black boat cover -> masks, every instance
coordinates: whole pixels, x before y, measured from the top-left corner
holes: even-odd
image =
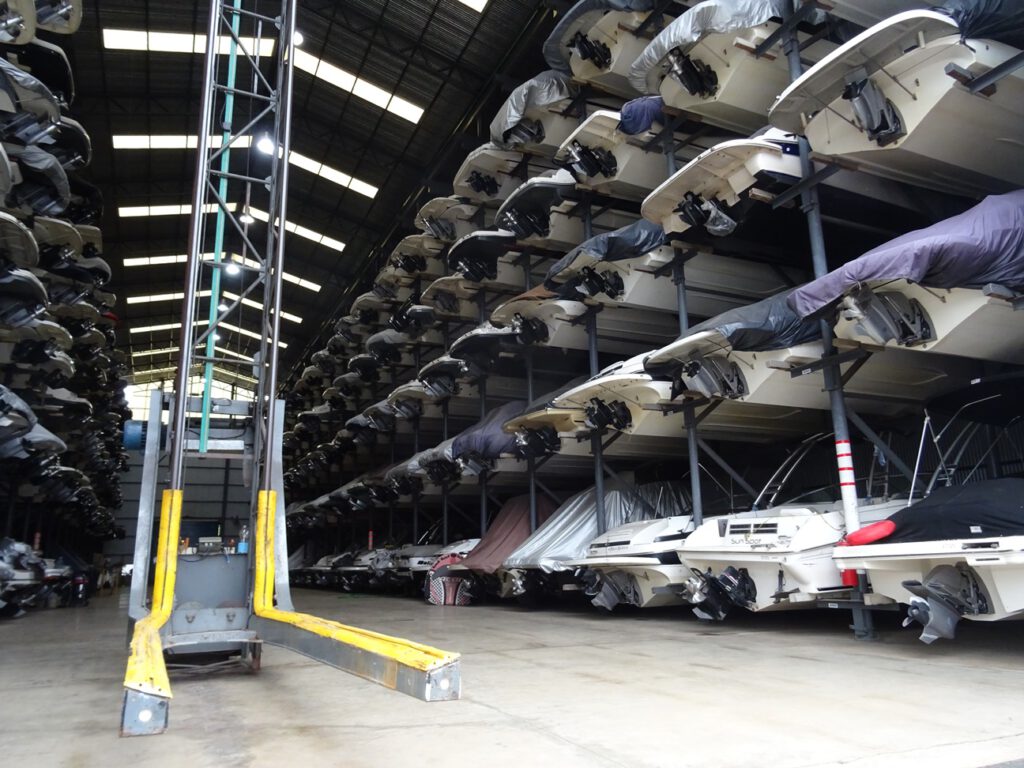
[[[964,485],[938,488],[926,498],[892,515],[889,519],[895,526],[894,532],[876,543],[886,544],[1024,535],[1024,478],[1001,478]]]
[[[945,0],[936,6],[936,10],[949,14],[957,23],[960,29],[962,38],[989,39],[1024,49],[1024,5],[1018,0]]]
[[[570,73],[571,69],[569,61],[570,35],[573,28],[578,25],[581,32],[585,32],[607,12],[612,11],[640,12],[651,10],[655,4],[653,0],[579,0],[562,16],[543,45],[542,53],[549,67],[559,72]]]
[[[787,303],[790,291],[785,291],[750,305],[729,310],[691,327],[682,338],[706,331],[716,331],[724,336],[735,351],[765,351],[786,348],[821,338],[820,326],[817,320],[801,319],[790,308]],[[661,375],[665,372],[660,365],[652,365],[649,361],[645,361],[644,369],[651,375]],[[679,363],[672,361],[669,366],[674,369]]]
[[[616,261],[639,257],[661,246],[664,242],[664,232],[661,226],[641,218],[634,223],[613,231],[596,235],[585,241],[568,252],[549,269],[543,285],[554,292],[562,286],[558,276],[582,253],[586,253],[601,261]]]
[[[513,130],[525,117],[528,109],[548,106],[573,97],[576,90],[567,74],[548,69],[525,82],[512,91],[490,124],[490,136],[495,145],[503,149],[515,149],[515,143],[509,143],[510,135]]]
[[[658,123],[663,125],[667,123],[664,113],[664,99],[660,96],[643,96],[626,102],[621,109],[618,130],[622,133],[628,135],[636,135],[651,130],[654,124]]]
[[[868,282],[904,280],[935,288],[980,288],[992,282],[1017,291],[1024,290],[1024,189],[1004,194],[988,196],[971,209],[926,228],[908,233],[876,248],[792,292],[788,305],[801,317],[812,316],[827,308],[851,289]]]

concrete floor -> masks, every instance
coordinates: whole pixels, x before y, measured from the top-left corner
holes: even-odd
[[[120,739],[117,735],[125,654],[125,623],[115,598],[97,598],[89,608],[44,611],[0,624],[0,753],[6,766],[343,766],[347,768],[452,764],[576,768],[679,766],[754,766],[791,767],[982,766],[1024,758],[1024,624],[962,625],[959,639],[927,647],[888,619],[880,643],[852,641],[844,612],[741,616],[724,624],[704,625],[678,610],[605,615],[587,607],[529,610],[507,605],[439,609],[408,598],[355,596],[298,590],[295,603],[302,610],[463,652],[463,700],[425,704],[279,649],[267,648],[260,675],[233,673],[175,679],[169,732],[159,737]]]

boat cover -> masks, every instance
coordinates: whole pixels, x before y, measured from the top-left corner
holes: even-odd
[[[490,411],[487,416],[475,425],[465,430],[453,439],[450,458],[456,458],[469,453],[474,453],[491,460],[514,452],[515,437],[503,431],[502,427],[505,422],[522,414],[527,405],[525,401],[516,400],[507,403]]]
[[[569,267],[581,253],[589,254],[598,260],[611,262],[639,257],[661,246],[664,242],[664,232],[661,226],[642,218],[634,223],[613,231],[596,235],[585,241],[568,252],[549,269],[543,285],[550,290],[557,290],[562,286],[557,278],[562,271]]]
[[[664,99],[660,96],[643,96],[626,102],[621,109],[618,130],[622,133],[628,135],[636,135],[651,130],[654,124],[658,123],[663,125],[667,123],[664,113]]]
[[[539,569],[548,573],[565,569],[564,562],[586,556],[588,545],[598,534],[596,515],[596,490],[591,488],[576,495],[560,507],[555,514],[504,561],[504,568]],[[690,506],[683,484],[660,481],[637,486],[611,485],[605,489],[604,503],[607,531],[625,524],[643,520],[689,514]]]
[[[962,38],[989,39],[999,41],[1020,48],[1024,48],[1024,5],[1018,0],[945,0],[937,5],[937,10],[947,13],[957,22]]]
[[[493,574],[513,551],[530,536],[529,495],[522,495],[511,498],[505,502],[478,545],[460,562],[464,566],[476,572]],[[538,494],[536,501],[538,526],[547,521],[556,510],[556,504],[543,494]]]
[[[876,248],[792,292],[788,304],[801,318],[814,315],[838,300],[851,289],[865,282],[904,280],[935,288],[980,288],[992,282],[1014,290],[1024,290],[1024,189],[1004,194],[988,196],[971,209],[926,228],[908,233]]]
[[[648,73],[660,64],[672,49],[679,48],[683,53],[707,35],[734,32],[755,27],[775,17],[781,17],[792,0],[704,0],[675,19],[650,43],[632,64],[629,77],[630,84],[641,93],[649,93]],[[819,17],[811,19],[809,23],[817,23],[825,18],[824,13],[819,11]]]
[[[567,74],[548,69],[520,85],[512,91],[490,124],[490,135],[494,144],[503,149],[515,149],[515,142],[509,142],[510,132],[523,120],[528,109],[548,106],[573,97],[575,88]]]
[[[655,4],[653,0],[579,0],[562,16],[543,45],[542,52],[549,67],[553,70],[566,73],[571,73],[568,51],[570,41],[566,39],[573,27],[578,24],[584,29],[594,25],[608,11],[640,12],[651,10]],[[588,16],[592,17],[592,21],[584,20]]]
[[[896,525],[893,533],[876,543],[883,544],[982,538],[1024,535],[1024,478],[1001,478],[959,486],[937,488],[926,498],[892,515],[889,520]]]
[[[19,163],[24,168],[30,169],[43,177],[53,188],[55,207],[62,211],[68,206],[71,196],[70,185],[67,174],[57,157],[37,146],[20,146],[12,143],[5,148],[9,157]]]

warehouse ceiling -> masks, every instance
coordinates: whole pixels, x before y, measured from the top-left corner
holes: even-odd
[[[301,0],[297,25],[304,39],[296,61],[289,219],[310,232],[288,235],[284,309],[295,317],[283,321],[282,380],[327,339],[324,333],[402,235],[411,232],[413,214],[428,198],[451,193],[450,181],[465,153],[485,140],[487,124],[510,89],[544,67],[536,52],[553,23],[552,4],[531,0]],[[104,196],[105,255],[113,270],[112,289],[119,295],[119,347],[130,355],[136,382],[170,379],[176,362],[184,268],[181,257],[187,250],[188,216],[165,211],[190,202],[196,155],[184,138],[198,133],[203,55],[182,51],[181,34],[205,33],[207,2],[139,0],[89,0],[81,32],[63,42],[76,77],[77,95],[72,111],[92,136],[94,157],[83,177],[100,187]],[[219,343],[237,354],[251,355],[259,342],[233,331]],[[344,89],[336,66],[374,88]],[[138,215],[144,206],[162,206],[148,215]],[[264,13],[280,6],[269,1]],[[377,88],[396,97],[388,101]]]

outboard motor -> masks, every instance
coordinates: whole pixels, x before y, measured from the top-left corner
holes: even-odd
[[[550,426],[545,426],[538,429],[520,429],[515,436],[516,451],[523,458],[533,457],[538,458],[558,452],[561,446],[561,442],[555,429]]]
[[[617,161],[613,153],[600,147],[591,148],[574,139],[570,143],[567,148],[568,159],[565,164],[569,169],[579,175],[589,178],[601,175],[607,178],[614,176],[617,171]]]
[[[687,191],[682,202],[674,209],[686,223],[695,228],[704,228],[710,235],[724,237],[732,234],[738,226],[738,222],[725,213],[724,207],[720,201],[714,199],[704,200],[701,196]]]
[[[468,257],[463,255],[457,257],[453,266],[456,270],[465,276],[469,280],[476,283],[480,283],[487,279],[493,280],[497,278],[497,260],[484,257]]]
[[[603,293],[611,299],[616,299],[624,293],[624,282],[620,273],[612,271],[601,273],[590,267],[583,267],[574,286],[575,291],[585,296],[594,296]]]
[[[467,185],[475,192],[492,197],[498,193],[499,189],[499,184],[493,176],[487,175],[475,170],[467,176]]]
[[[924,627],[919,640],[929,644],[940,638],[954,639],[956,625],[962,615],[989,613],[989,604],[977,581],[966,566],[939,565],[932,569],[922,582],[914,580],[903,581],[902,586],[912,594],[907,617],[903,623],[905,627],[916,621]]]
[[[609,46],[599,41],[590,40],[582,31],[577,31],[567,46],[571,51],[575,51],[581,59],[592,62],[598,69],[605,70],[611,66],[612,58]]]
[[[411,275],[415,275],[425,271],[427,267],[426,258],[419,254],[401,254],[392,258],[392,262],[395,267]]]
[[[455,240],[455,228],[453,222],[432,217],[422,219],[422,223],[426,228],[427,233],[438,240],[449,242]]]
[[[524,239],[533,235],[545,237],[550,233],[550,217],[548,211],[524,211],[512,208],[505,211],[500,226],[508,229],[514,233],[517,239]]]
[[[690,94],[704,98],[709,98],[717,92],[718,86],[718,76],[711,67],[697,59],[693,59],[676,48],[671,50],[668,55],[669,73],[676,78]]]
[[[549,336],[547,326],[540,320],[536,318],[525,318],[517,312],[514,316],[512,325],[516,332],[517,341],[522,345],[526,346],[547,341]]]
[[[929,341],[934,339],[931,322],[919,302],[898,292],[874,292],[866,287],[844,297],[842,304],[843,319],[855,322],[858,331],[882,344],[893,341],[903,346],[911,346]]]
[[[673,377],[671,393],[673,400],[686,392],[698,392],[705,397],[721,397],[733,399],[741,397],[747,393],[746,383],[741,371],[735,362],[714,357],[705,357],[698,355],[684,363],[677,369]]]
[[[866,71],[862,67],[847,76],[842,98],[850,101],[858,124],[867,132],[869,139],[883,147],[905,135],[900,114],[891,101],[887,99],[875,83],[867,77]]]
[[[589,403],[585,408],[585,423],[587,427],[596,430],[603,430],[609,426],[619,431],[625,430],[632,424],[632,418],[629,410],[623,402],[618,400],[607,403],[595,397],[591,399]]]
[[[756,599],[756,586],[745,569],[738,569],[728,565],[719,576],[715,577],[710,570],[702,572],[692,568],[693,575],[686,581],[687,599],[694,604],[693,613],[700,618],[707,620],[723,620],[733,605],[750,608]]]
[[[539,143],[543,142],[545,135],[543,124],[539,121],[525,118],[510,129],[504,132],[503,139],[506,144],[514,146],[531,143]]]

